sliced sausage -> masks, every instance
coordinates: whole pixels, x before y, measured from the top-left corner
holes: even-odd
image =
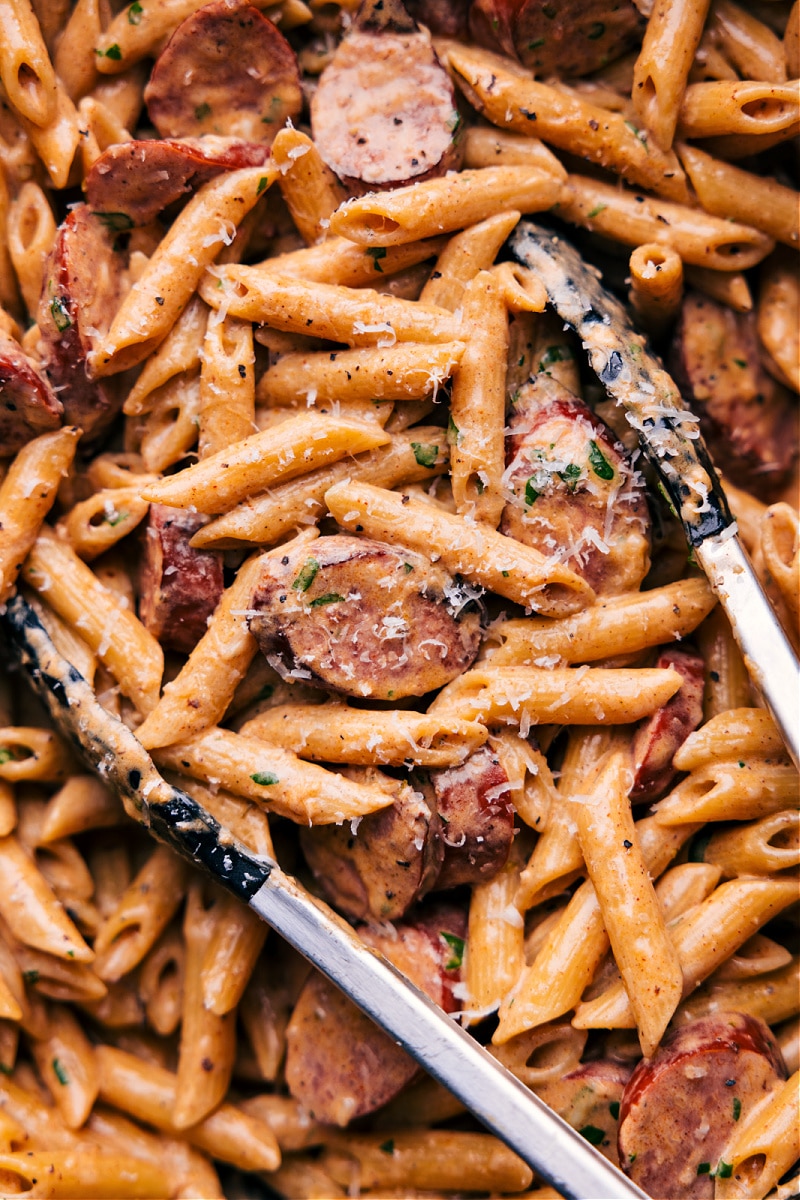
[[[617,1136],[621,1099],[631,1073],[631,1067],[606,1059],[585,1063],[562,1078],[536,1086],[536,1094],[611,1161],[618,1165]]]
[[[140,574],[139,615],[144,624],[165,647],[188,655],[207,629],[207,624],[224,590],[221,553],[193,549],[189,541],[206,519],[202,515],[180,509],[154,504],[149,509]]]
[[[298,63],[293,50],[273,22],[243,0],[214,0],[182,21],[157,59],[144,95],[150,119],[163,138],[179,138],[213,134],[234,137],[250,142],[270,142],[276,132],[301,111],[302,101]]]
[[[677,693],[638,727],[633,741],[634,783],[629,796],[634,803],[649,802],[658,798],[667,790],[678,772],[672,765],[673,756],[703,719],[703,700],[705,677],[705,665],[702,657],[695,651],[669,648],[660,654],[656,664],[657,668],[672,668],[682,676],[683,682]]]
[[[95,162],[86,178],[85,188],[88,205],[95,214],[102,213],[108,218],[116,217],[120,225],[139,226],[148,224],[165,208],[223,171],[261,165],[268,159],[269,149],[262,143],[246,143],[233,138],[208,136],[202,139],[166,140],[140,140],[111,145]]]
[[[48,382],[25,354],[16,342],[0,333],[0,457],[16,454],[29,440],[61,426],[63,407]]]
[[[700,293],[689,292],[684,300],[671,352],[671,367],[683,395],[698,416],[715,462],[732,481],[769,501],[786,481],[797,454],[795,431],[797,405],[791,393],[764,370],[759,359],[756,313],[738,313]]]
[[[527,381],[514,396],[507,443],[508,466],[505,477],[509,497],[501,522],[502,532],[541,551],[545,556],[556,555],[589,583],[599,595],[614,595],[637,590],[649,567],[649,516],[643,481],[633,472],[625,450],[608,427],[581,401],[548,374],[542,373]]]
[[[394,187],[444,174],[458,165],[459,152],[457,134],[460,123],[452,82],[435,54],[428,31],[418,27],[399,0],[365,0],[355,20],[322,74],[310,107],[313,137],[323,159],[355,195],[365,191]]]
[[[727,1012],[701,1018],[671,1033],[652,1059],[640,1061],[625,1089],[620,1108],[618,1144],[620,1167],[649,1195],[667,1200],[711,1200],[714,1194],[714,1174],[723,1169],[719,1157],[738,1120],[746,1118],[754,1106],[787,1076],[779,1049],[767,1025],[758,1018],[740,1013]]]
[[[486,747],[471,755],[462,765],[430,773],[436,797],[439,821],[439,833],[443,846],[443,860],[435,886],[437,890],[484,881],[492,877],[505,865],[514,837],[514,811],[510,798],[510,783],[497,755]]]
[[[376,777],[387,782],[397,794],[396,804],[350,824],[304,827],[300,829],[300,841],[306,860],[325,896],[339,911],[356,920],[394,921],[404,916],[413,903],[426,895],[438,874],[443,850],[441,839],[434,834],[439,822],[424,793],[372,770],[371,783]]]
[[[640,39],[645,23],[636,6],[627,0],[560,0],[475,0],[470,9],[469,23],[472,38],[477,44],[516,56],[539,76],[552,75],[582,76],[599,69],[620,56]]]
[[[271,665],[286,679],[307,680],[313,685],[346,695],[394,700],[411,695],[423,695],[446,684],[471,664],[479,648],[480,624],[477,612],[459,612],[462,594],[449,575],[421,556],[377,541],[346,536],[322,537],[311,546],[288,551],[281,560],[268,560],[254,595],[249,627]]]
[[[57,231],[55,243],[47,262],[38,312],[43,364],[63,406],[66,421],[80,427],[87,439],[95,439],[105,431],[119,411],[124,399],[124,382],[118,377],[97,381],[88,374],[87,357],[107,333],[127,288],[127,255],[115,247],[115,236],[121,229],[112,217],[95,216],[86,204],[74,207]]]
[[[321,1122],[343,1125],[384,1105],[414,1078],[419,1070],[412,1059],[319,973],[313,971],[304,986],[287,1027],[286,1080],[291,1094]],[[460,909],[438,909],[414,923],[404,923],[381,933],[366,929],[360,930],[364,941],[380,950],[446,1011],[454,1011],[453,986],[459,981],[466,920]]]

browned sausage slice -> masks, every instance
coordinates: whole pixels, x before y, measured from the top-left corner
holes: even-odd
[[[188,654],[206,631],[208,621],[221,597],[223,589],[222,555],[216,552],[195,550],[189,541],[206,519],[200,515],[179,509],[153,504],[149,509],[140,574],[139,615],[144,624],[165,647]]]
[[[286,121],[300,113],[302,102],[298,65],[294,51],[275,25],[255,8],[240,0],[214,0],[183,20],[156,61],[144,94],[150,119],[163,138],[178,138],[214,134],[239,138],[247,142],[269,142]]]
[[[321,1122],[341,1125],[380,1108],[412,1080],[418,1071],[415,1062],[316,970],[308,978],[287,1026],[286,1080],[291,1093]],[[382,934],[366,929],[360,931],[364,940],[381,951],[446,1011],[454,1011],[453,986],[459,981],[466,921],[462,911],[449,907],[438,909],[417,922],[399,925]]]
[[[631,1073],[631,1068],[606,1059],[586,1063],[562,1078],[535,1086],[536,1094],[611,1161],[618,1165],[617,1134],[621,1102],[624,1090]]]
[[[507,443],[508,467],[504,478],[511,497],[504,510],[501,531],[549,555],[556,554],[603,596],[637,590],[649,567],[649,517],[643,482],[632,470],[625,451],[605,424],[579,399],[545,372],[530,379],[515,395]]]
[[[339,535],[321,538],[310,546],[288,551],[281,560],[268,560],[252,600],[258,615],[249,617],[249,626],[270,664],[287,679],[308,680],[312,685],[353,696],[394,700],[411,695],[423,695],[446,684],[471,664],[477,652],[480,633],[478,613],[466,612],[456,618],[463,597],[450,576],[420,555],[372,540]]]
[[[115,248],[114,237],[119,230],[112,218],[95,216],[85,204],[75,206],[57,231],[56,240],[46,265],[43,289],[38,311],[38,323],[41,335],[43,363],[63,405],[66,421],[83,429],[85,438],[96,438],[106,430],[118,412],[124,399],[124,385],[119,377],[100,381],[91,380],[87,370],[87,357],[106,334],[125,292],[127,256]]]
[[[414,19],[429,29],[434,35],[464,41],[468,40],[468,23],[470,0],[407,0],[406,7]]]
[[[796,424],[797,404],[791,393],[766,372],[760,363],[756,313],[739,314],[701,294],[689,292],[684,300],[671,352],[671,366],[682,393],[701,420],[701,427],[716,463],[732,481],[768,500],[784,484],[797,454]]]
[[[538,77],[552,74],[574,76],[589,74],[617,58],[637,42],[645,23],[632,0],[617,0],[610,4],[604,0],[475,0],[470,11],[470,31],[477,44],[515,54],[525,66],[534,69]]]
[[[103,213],[107,219],[116,217],[120,227],[147,225],[165,208],[223,171],[261,165],[268,159],[269,149],[262,143],[246,143],[233,138],[209,136],[202,139],[166,140],[140,140],[111,145],[95,162],[86,178],[85,187],[88,206],[96,214]]]
[[[678,1029],[667,1038],[653,1058],[639,1062],[622,1096],[618,1141],[620,1166],[648,1195],[665,1200],[711,1200],[714,1193],[714,1175],[726,1173],[720,1155],[738,1120],[746,1118],[754,1105],[786,1078],[786,1070],[778,1047],[768,1027],[760,1019],[740,1013],[726,1012],[702,1018]]]
[[[435,886],[437,890],[484,881],[493,877],[505,865],[514,837],[514,811],[510,799],[510,785],[505,771],[496,755],[489,748],[482,748],[471,756],[462,765],[430,773],[436,797],[443,848],[443,861]]]
[[[657,798],[667,790],[677,773],[672,764],[673,756],[691,733],[699,726],[703,717],[703,698],[705,678],[705,666],[702,657],[694,651],[670,648],[660,654],[656,664],[657,668],[673,668],[684,678],[677,693],[648,719],[641,724],[635,735],[633,744],[634,784],[629,796],[634,803],[648,802]]]
[[[413,903],[425,895],[435,880],[441,863],[442,843],[434,834],[438,821],[424,793],[374,771],[369,774],[371,783],[378,777],[386,781],[397,795],[396,803],[351,824],[304,827],[300,829],[300,842],[308,864],[327,899],[340,911],[357,920],[395,921],[404,916]]]
[[[15,341],[0,333],[0,457],[16,454],[30,440],[61,425],[63,408],[48,382],[36,368]]]
[[[433,49],[428,31],[418,28],[400,0],[365,0],[352,26],[322,74],[310,107],[313,137],[325,162],[355,193],[398,186],[443,174],[458,165],[457,133],[460,122],[452,84]]]

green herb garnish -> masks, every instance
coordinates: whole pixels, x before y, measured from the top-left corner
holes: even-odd
[[[411,442],[411,447],[413,451],[417,464],[423,467],[431,468],[435,465],[439,450],[438,445]]]
[[[277,776],[270,772],[259,772],[252,775],[251,778],[253,782],[260,786],[271,786],[276,784],[280,781]]]
[[[317,560],[311,557],[306,560],[304,565],[291,585],[294,590],[298,590],[303,592],[307,591],[314,580],[319,570],[319,564]]]
[[[50,311],[58,331],[62,332],[71,327],[72,322],[68,312],[65,300],[59,297],[55,297],[51,302],[50,307]]]
[[[448,971],[455,970],[461,967],[463,960],[465,941],[456,935],[444,931],[440,931],[440,937],[446,944],[451,951],[451,955],[444,965],[444,969]]]
[[[327,593],[316,598],[310,602],[310,607],[324,606],[332,603],[343,602],[345,597],[336,593]]]
[[[614,477],[614,469],[605,457],[595,441],[590,439],[589,459],[589,463],[592,469],[597,476],[604,480],[612,480]]]

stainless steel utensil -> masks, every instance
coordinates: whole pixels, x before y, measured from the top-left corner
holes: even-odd
[[[622,305],[602,287],[596,270],[585,263],[575,248],[562,237],[529,221],[520,222],[508,242],[516,260],[534,270],[543,282],[554,310],[580,335],[596,375],[616,401],[624,406],[629,423],[638,433],[641,448],[656,471],[682,523],[691,547],[728,617],[751,676],[770,709],[796,765],[800,768],[800,665],[741,544],[723,491],[700,433],[698,418],[683,405],[678,387],[632,325]]]
[[[276,862],[254,855],[228,834],[193,798],[163,780],[145,749],[123,723],[104,710],[86,680],[60,655],[33,608],[19,594],[9,604],[3,622],[9,641],[55,721],[93,768],[118,791],[130,816],[151,829],[157,837],[210,874],[256,912],[344,992],[531,1167],[569,1200],[648,1200],[645,1194],[522,1084],[380,954],[364,945],[347,923],[281,871]]]

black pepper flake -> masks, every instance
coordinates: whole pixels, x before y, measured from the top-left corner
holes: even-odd
[[[238,364],[238,372],[241,378],[245,380],[247,372],[245,364]]]
[[[164,298],[156,295],[155,300],[156,302],[159,306],[163,306],[165,302]]]
[[[623,845],[626,850],[632,848],[633,843],[629,840],[628,839],[624,839],[623,841]]]
[[[588,121],[589,126],[593,131],[597,131],[599,128],[599,122],[593,118]]]
[[[289,561],[289,559],[288,555],[286,555],[282,557],[281,562],[282,565],[288,565]]]
[[[201,1065],[202,1069],[206,1072],[210,1072],[214,1069],[214,1064],[212,1060],[208,1057],[204,1057],[201,1061]]]

